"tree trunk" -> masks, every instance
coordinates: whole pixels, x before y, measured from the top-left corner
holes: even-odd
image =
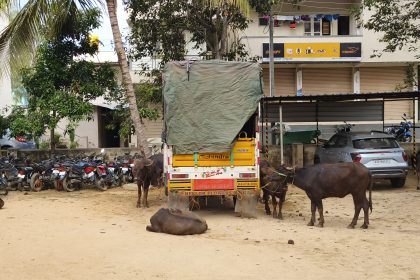
[[[227,47],[226,46],[227,41],[228,23],[227,16],[225,15],[223,15],[222,20],[222,32],[220,42],[220,55],[221,57],[225,56]]]
[[[126,95],[128,100],[130,113],[133,124],[134,125],[137,139],[137,146],[142,149],[146,157],[150,157],[151,155],[145,135],[145,131],[144,127],[141,123],[135,95],[133,85],[129,71],[127,58],[123,47],[120,30],[118,24],[116,13],[116,0],[107,0],[106,2],[112,30],[115,47],[117,54],[120,68],[122,75],[122,81],[125,87],[126,91]]]
[[[52,157],[55,153],[56,147],[55,135],[55,131],[56,121],[55,123],[56,117],[56,111],[53,110],[52,115],[52,119],[55,124],[54,123],[54,127],[51,127],[50,132],[50,159],[52,159]]]
[[[52,160],[52,157],[55,153],[55,148],[56,146],[54,134],[55,134],[55,130],[56,129],[52,128],[50,130],[50,157]]]

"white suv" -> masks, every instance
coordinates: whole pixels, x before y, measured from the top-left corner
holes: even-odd
[[[360,162],[370,169],[374,178],[383,179],[390,179],[392,186],[396,188],[400,188],[404,186],[408,170],[408,157],[404,150],[399,145],[394,137],[385,133],[377,132],[341,132],[332,136],[330,140],[322,146],[317,148],[314,159],[314,164],[321,163],[352,162]]]

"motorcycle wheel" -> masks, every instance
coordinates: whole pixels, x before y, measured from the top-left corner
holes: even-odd
[[[55,179],[54,182],[54,188],[58,191],[62,191],[63,189],[63,181],[58,179]]]
[[[14,182],[8,182],[7,184],[7,188],[12,191],[16,191],[18,188],[18,184],[15,180]]]
[[[62,181],[62,185],[63,189],[67,191],[68,192],[72,192],[76,190],[76,184],[75,184],[67,177],[65,177]]]
[[[102,179],[96,180],[96,186],[99,190],[103,191],[107,190],[107,186],[104,179],[100,178]]]
[[[40,174],[38,173],[34,173],[31,177],[30,183],[30,187],[32,191],[37,192],[41,191],[41,190],[43,187],[43,183],[41,179],[40,178]]]

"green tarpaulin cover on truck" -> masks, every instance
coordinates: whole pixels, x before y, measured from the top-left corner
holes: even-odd
[[[221,152],[229,150],[233,141],[248,119],[255,113],[262,94],[261,68],[258,63],[220,61],[216,60],[198,61],[170,62],[165,65],[163,77],[164,81],[163,93],[164,97],[164,115],[166,127],[166,141],[168,145],[173,145],[175,154],[190,154],[196,152]]]

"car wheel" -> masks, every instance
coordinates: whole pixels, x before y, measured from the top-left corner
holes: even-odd
[[[402,188],[405,184],[406,179],[405,177],[403,178],[394,178],[390,179],[392,187],[397,188]]]
[[[320,164],[320,158],[319,157],[315,157],[314,160],[314,164]]]

